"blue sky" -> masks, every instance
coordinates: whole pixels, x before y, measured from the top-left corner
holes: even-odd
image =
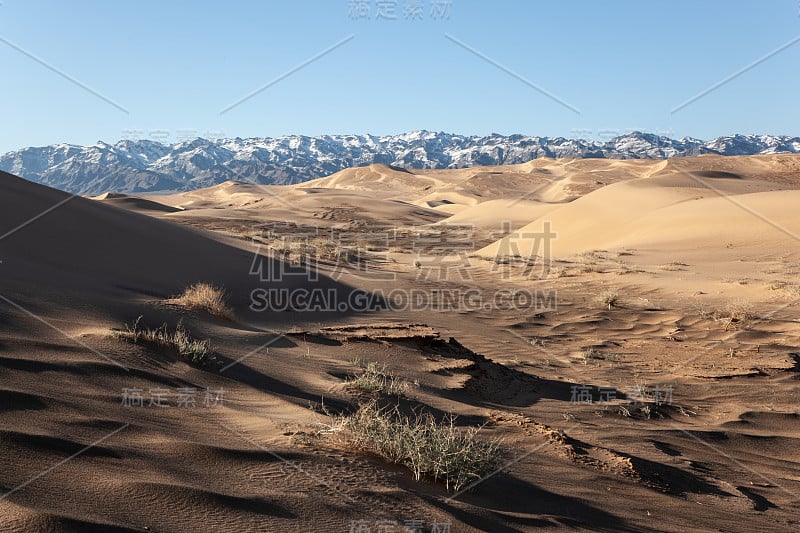
[[[505,133],[600,138],[635,129],[706,139],[733,133],[800,134],[800,40],[673,114],[677,106],[800,36],[799,0],[743,1],[596,1],[410,0],[353,2],[349,0],[225,2],[138,0],[134,2],[3,0],[0,6],[0,62],[2,66],[0,151],[63,142],[82,144],[136,137],[173,141],[193,135],[234,137],[355,133],[390,134],[420,129],[467,134]],[[224,109],[338,43],[342,44],[246,101],[221,114]],[[419,4],[423,10],[408,19],[405,7]],[[368,6],[367,17],[353,12],[355,2]],[[377,16],[382,3],[391,9]]]

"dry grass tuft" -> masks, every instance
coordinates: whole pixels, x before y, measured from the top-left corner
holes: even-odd
[[[722,324],[725,331],[732,329],[742,329],[746,327],[750,321],[759,318],[753,307],[750,303],[741,300],[729,304],[722,308],[710,311],[698,306],[698,311],[701,317],[705,319],[711,319]]]
[[[233,311],[226,303],[227,294],[221,288],[205,283],[196,283],[185,289],[182,294],[167,301],[167,303],[177,305],[186,309],[197,310],[202,310],[213,316],[233,320],[234,316]]]
[[[744,327],[748,322],[759,317],[753,309],[752,305],[744,301],[737,301],[726,306],[715,313],[715,320],[722,321],[725,329]]]
[[[387,370],[386,365],[380,365],[376,362],[369,362],[360,374],[347,380],[346,385],[349,388],[368,393],[382,393],[391,396],[403,396],[408,388],[408,383]]]
[[[298,240],[285,238],[276,240],[269,247],[281,260],[300,265],[310,264],[315,261],[324,260],[332,261],[338,264],[343,263],[357,263],[363,260],[368,247],[361,248],[357,245],[343,244],[336,240],[320,237],[309,239],[302,239]]]
[[[494,472],[501,462],[502,454],[499,442],[479,440],[478,435],[481,428],[472,427],[465,429],[458,428],[452,415],[438,423],[432,415],[425,413],[408,416],[401,413],[399,407],[379,407],[374,401],[360,406],[357,411],[340,419],[340,424],[345,431],[348,444],[356,449],[374,453],[390,462],[407,467],[413,474],[416,480],[429,479],[435,482],[443,482],[447,490],[458,491]]]
[[[780,280],[771,280],[767,285],[767,289],[774,291],[785,291],[793,295],[800,295],[800,285],[791,282]]]
[[[619,301],[619,293],[614,290],[607,290],[597,296],[595,300],[597,304],[607,308],[611,310],[618,305]]]
[[[565,277],[569,275],[567,269],[563,266],[554,266],[556,267],[551,267],[548,274],[548,278],[552,278],[555,279]]]
[[[667,271],[678,271],[683,270],[690,265],[685,263],[677,261],[673,261],[660,266],[661,269]]]
[[[619,262],[619,270],[615,271],[617,275],[623,275],[630,274],[641,273],[645,272],[643,268],[635,265],[629,265],[624,262]]]
[[[160,348],[165,348],[174,352],[179,356],[184,357],[193,364],[200,367],[209,367],[217,361],[211,349],[209,339],[199,340],[192,337],[189,331],[185,329],[180,321],[173,332],[169,330],[166,324],[154,329],[141,327],[142,315],[132,324],[126,324],[126,331],[118,332],[118,337],[136,344],[142,344]]]

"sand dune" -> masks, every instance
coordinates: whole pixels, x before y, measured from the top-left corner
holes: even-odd
[[[800,156],[778,156],[704,157],[659,161],[543,160],[507,167],[405,171],[375,164],[295,186],[277,187],[234,183],[176,195],[75,197],[0,173],[0,531],[306,531],[403,530],[416,523],[425,531],[789,531],[797,528],[800,457],[797,391],[800,345],[798,294]],[[481,427],[480,440],[498,439],[505,456],[501,469],[461,494],[429,479],[416,481],[409,470],[354,448],[333,414],[349,414],[371,399],[442,420],[452,413],[461,429]],[[332,231],[329,255],[270,251],[284,233],[317,227],[358,235],[387,225],[398,233],[387,250],[359,244],[359,254],[342,253]],[[220,365],[200,368],[174,351],[128,340],[117,331],[141,315],[146,326],[183,324],[196,339],[207,339]],[[364,312],[349,305],[320,309],[254,309],[251,295],[257,289],[333,291],[337,298],[374,293],[382,305]],[[169,302],[187,286],[200,281],[224,287],[234,314],[225,319]],[[381,369],[404,386],[400,397],[353,386],[369,369]],[[473,227],[466,252],[429,253],[422,244],[442,246],[461,224]],[[530,234],[547,228],[556,234],[550,268],[528,256],[538,251]],[[131,406],[129,391],[138,389],[146,398],[142,406]],[[271,273],[266,280],[253,273],[254,259]],[[194,404],[178,406],[179,390],[193,398]],[[150,404],[160,389],[169,408]],[[441,295],[469,296],[451,305]],[[405,304],[387,295],[408,295]]]
[[[416,193],[422,190],[442,187],[443,181],[423,173],[404,169],[400,169],[378,164],[373,164],[366,167],[362,167],[347,169],[327,177],[303,183],[297,187],[306,188],[306,187],[370,192],[380,197],[391,197],[398,194]]]
[[[509,229],[515,230],[531,221],[535,220],[558,208],[558,204],[552,204],[526,200],[495,199],[483,202],[459,210],[438,224],[450,224],[457,225],[462,224],[473,225],[484,230],[501,231],[506,223]]]
[[[791,207],[798,199],[796,190],[787,190],[782,183],[719,171],[668,172],[664,168],[651,176],[613,184],[592,192],[555,210],[519,230],[518,234],[482,249],[479,254],[494,256],[498,250],[513,247],[523,256],[536,255],[537,237],[525,238],[525,234],[542,234],[546,222],[559,235],[553,242],[553,254],[557,257],[603,248],[615,249],[629,247],[658,249],[667,254],[683,250],[716,248],[724,241],[736,240],[738,246],[766,245],[780,247],[791,241],[800,228],[791,213]],[[732,228],[737,228],[736,237],[732,234]]]
[[[135,197],[123,194],[115,193],[105,193],[102,195],[91,198],[93,199],[111,205],[134,211],[146,213],[150,211],[157,211],[169,213],[182,210],[179,208],[167,205],[143,198]]]
[[[213,280],[230,290],[234,305],[246,316],[254,280],[250,273],[253,262],[253,249],[213,233],[184,227],[91,200],[75,197],[4,174],[2,178],[2,194],[7,206],[4,210],[0,235],[4,235],[0,244],[7,259],[3,262],[5,287],[22,292],[34,284],[44,291],[39,297],[53,303],[64,304],[64,298],[79,298],[93,312],[114,312],[118,319],[122,309],[134,302],[174,295],[191,283]],[[283,283],[290,287],[302,282],[287,277]],[[269,321],[288,321],[288,316],[269,316]],[[335,282],[322,280],[332,289],[343,288]],[[252,315],[264,320],[264,315]]]

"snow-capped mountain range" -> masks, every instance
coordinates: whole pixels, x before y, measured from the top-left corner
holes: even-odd
[[[785,153],[800,153],[800,137],[758,135],[733,135],[706,141],[690,138],[673,139],[653,134],[634,132],[603,142],[589,140],[494,134],[482,137],[418,131],[394,136],[348,135],[206,140],[201,138],[174,144],[164,144],[149,140],[124,140],[112,145],[102,142],[86,147],[64,144],[26,148],[0,156],[0,169],[33,181],[70,192],[93,195],[111,191],[126,193],[193,190],[232,180],[264,184],[290,184],[326,176],[346,168],[377,163],[408,168],[457,168],[481,165],[516,164],[542,157],[615,158],[665,158],[705,154],[742,155]]]

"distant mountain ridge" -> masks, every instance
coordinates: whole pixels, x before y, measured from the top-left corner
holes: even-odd
[[[174,144],[164,144],[149,140],[122,140],[113,145],[102,142],[86,147],[64,144],[25,148],[0,156],[0,169],[32,181],[70,192],[95,195],[111,191],[126,193],[193,190],[232,180],[264,184],[291,184],[329,175],[346,168],[377,163],[408,168],[459,168],[473,166],[523,163],[541,157],[566,158],[655,159],[706,154],[737,155],[800,153],[800,137],[760,135],[733,135],[706,141],[690,138],[673,139],[649,133],[633,132],[603,142],[588,140],[515,135],[465,136],[438,132],[416,131],[392,136],[346,135],[206,140],[201,138]]]

